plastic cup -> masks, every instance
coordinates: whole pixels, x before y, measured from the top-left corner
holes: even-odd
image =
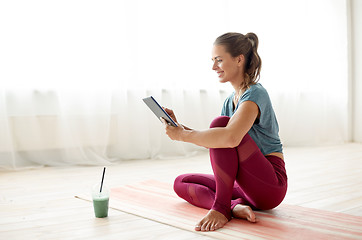
[[[94,209],[95,217],[99,218],[103,218],[108,216],[109,200],[109,198],[110,192],[108,187],[104,185],[102,186],[102,190],[100,193],[100,184],[96,184],[92,189],[92,195],[93,205]]]

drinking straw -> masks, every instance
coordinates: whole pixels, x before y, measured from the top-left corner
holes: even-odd
[[[106,167],[104,167],[103,172],[101,183],[100,190],[100,194],[102,191],[102,189],[104,177],[105,173]]]

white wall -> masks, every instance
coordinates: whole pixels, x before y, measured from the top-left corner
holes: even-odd
[[[351,90],[352,96],[352,127],[352,140],[356,142],[362,142],[362,13],[362,1],[358,0],[350,0],[351,16],[351,38],[352,48],[351,55],[352,65],[351,74],[352,86]]]

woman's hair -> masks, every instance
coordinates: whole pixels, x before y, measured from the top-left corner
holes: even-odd
[[[214,45],[220,45],[224,46],[227,52],[231,54],[232,57],[236,57],[240,55],[244,55],[245,59],[245,77],[244,75],[245,80],[241,87],[243,89],[247,88],[251,85],[256,83],[259,80],[262,62],[260,57],[257,51],[258,47],[258,38],[256,34],[251,32],[245,35],[238,33],[233,32],[229,32],[224,34],[220,36],[215,40]]]

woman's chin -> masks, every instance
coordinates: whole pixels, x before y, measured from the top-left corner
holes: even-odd
[[[222,83],[224,83],[229,82],[227,80],[223,78],[219,78],[219,82]]]

